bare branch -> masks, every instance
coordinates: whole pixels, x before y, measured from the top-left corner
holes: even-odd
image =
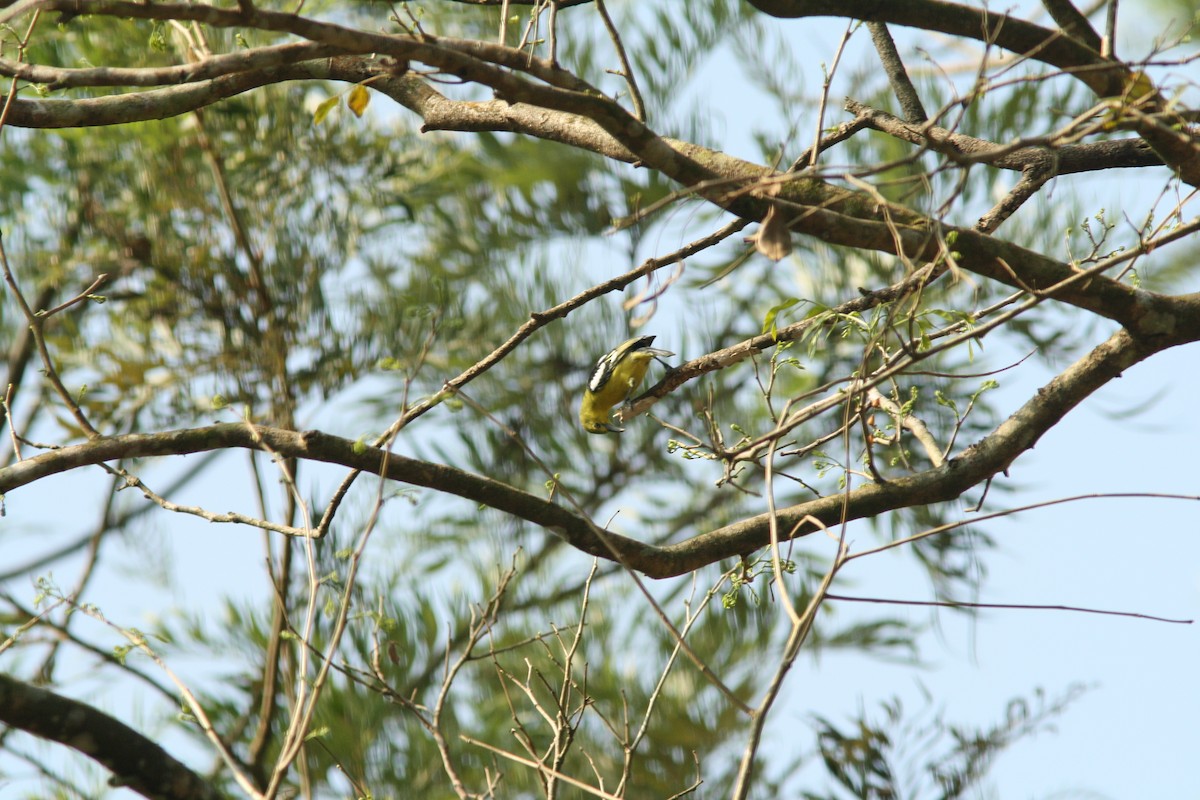
[[[845,109],[863,118],[871,128],[949,156],[963,163],[981,163],[1003,169],[1021,171],[1034,168],[1050,172],[1051,176],[1119,168],[1161,166],[1164,162],[1140,139],[1120,139],[1082,144],[1061,144],[1054,141],[1057,137],[1053,134],[1006,145],[998,144],[930,124],[913,124],[854,100],[846,99]]]
[[[1085,607],[1061,605],[965,602],[953,601],[919,601],[890,598],[873,598],[826,594],[827,600],[892,605],[920,606],[954,608],[1026,610],[1036,610],[1040,611],[1051,610],[1076,612],[1099,615],[1127,617],[1174,624],[1192,624],[1195,620],[1168,618],[1141,613],[1098,609]]]
[[[1047,10],[1056,23],[1062,28],[1065,33],[1092,49],[1101,52],[1102,48],[1101,38],[1084,15],[1078,10],[1070,0],[1042,0],[1042,4]]]
[[[17,300],[19,308],[25,317],[42,361],[46,377],[61,400],[85,434],[92,438],[100,435],[87,418],[76,400],[62,383],[46,344],[43,329],[45,321],[44,316],[37,313],[30,307],[20,288],[10,267],[6,251],[4,247],[2,234],[0,234],[0,264],[3,270],[5,279]]]
[[[878,22],[868,22],[868,28],[893,91],[899,101],[905,121],[914,124],[924,123],[928,118],[919,96],[900,58],[894,42],[885,24]]]
[[[178,761],[152,740],[112,717],[86,704],[19,681],[0,672],[0,721],[41,738],[61,743],[91,758],[112,772],[114,785],[126,787],[148,798],[182,800],[222,800],[221,792]]]
[[[210,522],[242,524],[282,534],[286,536],[305,538],[315,536],[315,532],[306,528],[280,524],[234,512],[217,513],[195,506],[179,505],[154,492],[137,476],[123,469],[114,469],[110,471],[122,480],[126,486],[138,489],[147,499],[168,511],[193,515]]]
[[[42,66],[0,58],[0,76],[13,77],[43,86],[50,91],[62,88],[87,87],[147,87],[194,83],[234,74],[288,65],[345,54],[343,49],[307,42],[299,42],[216,55],[199,61],[166,67],[115,68],[111,67],[69,68]]]
[[[646,121],[646,112],[644,102],[633,69],[618,31],[607,9],[604,0],[595,0],[596,8],[602,19],[616,50],[622,66],[620,75],[625,79],[630,91],[630,99],[634,106],[634,115],[641,121]]]
[[[1086,85],[1099,98],[1119,98],[1137,81],[1135,70],[1059,31],[1047,29],[1014,16],[939,0],[914,0],[910,2],[880,4],[872,0],[749,0],[752,6],[770,15],[783,18],[818,16],[846,17],[907,26],[991,44],[1059,68]],[[1192,185],[1200,184],[1200,137],[1161,128],[1142,118],[1134,127],[1171,167],[1179,171],[1182,180]],[[1151,114],[1165,109],[1166,102],[1154,91],[1147,104]]]
[[[282,455],[337,464],[463,497],[538,524],[587,554],[617,561],[657,579],[687,573],[699,567],[760,549],[770,542],[771,514],[762,514],[661,548],[593,526],[590,521],[547,500],[488,478],[442,465],[412,459],[315,431],[300,433],[258,426],[228,424],[188,430],[106,437],[37,456],[0,470],[0,494],[52,474],[112,459],[190,453],[223,448],[271,449]],[[816,499],[778,511],[778,522],[789,538],[801,537],[821,528],[902,508],[952,500],[1004,470],[1086,397],[1133,365],[1170,345],[1166,342],[1146,342],[1121,330],[1050,382],[988,436],[938,467],[883,483],[866,484],[846,494]],[[1190,334],[1200,340],[1200,324]]]

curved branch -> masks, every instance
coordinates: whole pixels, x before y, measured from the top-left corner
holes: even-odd
[[[233,448],[259,450],[286,458],[306,459],[339,465],[455,495],[534,523],[561,536],[571,545],[591,555],[613,560],[613,548],[633,566],[653,562],[653,548],[626,537],[596,529],[586,520],[542,498],[484,476],[475,475],[455,468],[414,459],[317,431],[298,432],[255,425],[231,423],[197,428],[146,434],[119,435],[54,450],[0,469],[0,495],[48,476],[117,459],[186,454]]]
[[[1042,0],[1042,4],[1054,20],[1067,34],[1091,48],[1099,52],[1102,46],[1102,41],[1100,36],[1091,25],[1086,16],[1076,9],[1070,0]]]
[[[332,79],[329,61],[325,59],[241,72],[198,82],[141,92],[133,92],[103,97],[68,100],[17,99],[11,106],[6,124],[28,128],[70,128],[114,125],[172,118],[197,110],[250,90],[277,83],[294,80]]]
[[[114,459],[182,454],[236,447],[268,451],[287,458],[300,458],[332,463],[462,497],[541,526],[587,554],[608,560],[617,560],[655,579],[682,575],[721,560],[754,552],[770,543],[770,515],[764,514],[660,548],[608,531],[550,501],[495,480],[451,467],[417,460],[317,431],[298,432],[233,423],[153,434],[133,434],[104,438],[55,450],[0,470],[0,494],[53,474]],[[786,532],[781,538],[797,538],[818,530],[902,508],[952,500],[1004,470],[1086,397],[1136,363],[1173,345],[1200,339],[1200,323],[1188,331],[1152,340],[1133,337],[1123,329],[1054,379],[987,437],[937,468],[882,483],[867,484],[846,493],[806,502],[777,511],[779,530]]]
[[[779,538],[796,538],[854,520],[874,516],[897,509],[954,500],[996,474],[1004,471],[1081,401],[1127,369],[1164,348],[1136,341],[1124,331],[1119,331],[1051,381],[990,434],[958,456],[921,473],[881,483],[868,484],[848,492],[811,501],[776,511],[777,529],[788,534]],[[761,514],[688,540],[689,558],[698,564],[709,563],[709,557],[726,551],[732,541],[754,542],[756,550],[769,544],[770,514]]]
[[[31,9],[61,12],[64,18],[85,14],[164,20],[191,20],[221,27],[245,27],[293,34],[347,53],[381,52],[402,62],[412,58],[471,82],[490,87],[505,101],[521,102],[591,118],[645,164],[689,187],[719,178],[703,164],[669,145],[632,114],[588,84],[549,61],[537,59],[517,49],[477,41],[377,34],[249,6],[235,10],[203,5],[149,4],[119,0],[27,0],[0,14],[0,23]],[[935,0],[898,4],[880,4],[871,0],[758,0],[756,7],[780,17],[831,15],[889,22],[945,32],[996,44],[1067,70],[1103,97],[1120,97],[1136,76],[1126,65],[1103,58],[1091,48],[1065,35],[1018,19]],[[1130,114],[1135,130],[1189,183],[1200,184],[1200,143],[1186,132],[1161,123],[1152,112],[1163,103],[1157,95],[1150,97],[1146,108]],[[533,84],[513,72],[524,72],[548,85]],[[704,197],[724,205],[703,191]]]
[[[342,49],[309,42],[299,42],[213,56],[197,62],[156,68],[114,68],[110,67],[68,68],[53,67],[14,61],[0,58],[0,76],[9,77],[44,85],[49,90],[77,87],[106,87],[159,86],[197,82],[241,72],[285,65],[307,60],[329,57],[345,53]]]
[[[1010,15],[939,0],[911,0],[901,3],[879,2],[875,0],[748,0],[749,4],[761,12],[777,18],[799,18],[817,16],[848,18],[899,25],[994,45],[1011,52],[1029,57],[1071,73],[1100,96],[1120,95],[1125,85],[1124,69],[1118,64],[1105,61],[1097,50],[1058,30],[1052,30]]]
[[[64,19],[86,14],[141,19],[194,21],[224,28],[245,27],[291,34],[353,53],[374,52],[402,61],[416,60],[473,83],[491,87],[503,100],[524,102],[593,119],[648,165],[689,186],[719,177],[671,147],[641,121],[593,87],[550,62],[534,58],[520,50],[482,42],[442,39],[426,35],[417,36],[376,34],[291,14],[257,9],[223,9],[201,4],[141,3],[128,0],[32,0],[0,13],[0,24],[30,9],[61,13]],[[548,85],[536,84],[509,70],[523,70]]]
[[[185,18],[222,26],[248,25],[289,32],[347,50],[369,49],[400,59],[414,58],[495,89],[504,98],[494,104],[458,103],[462,126],[477,126],[489,116],[494,126],[544,136],[545,128],[576,129],[598,129],[640,162],[689,187],[708,200],[746,219],[762,219],[770,204],[747,189],[772,175],[772,170],[694,145],[664,140],[617,104],[548,62],[539,61],[510,48],[478,42],[372,34],[277,12],[243,12],[198,5],[145,4],[116,0],[39,0],[39,7],[69,13],[117,14],[144,18]],[[1058,287],[1054,298],[1100,314],[1140,333],[1133,290],[1101,276],[1071,283],[1072,267],[967,229],[939,228],[914,211],[813,178],[789,175],[774,204],[795,210],[790,228],[830,242],[896,253],[901,246],[907,256],[931,260],[944,257],[946,236],[957,236],[960,266],[1019,289]],[[344,76],[384,73],[378,87],[420,113],[447,102],[430,89],[421,91],[412,80],[385,79],[389,66],[342,58],[218,78],[204,86],[157,90],[182,104],[206,102],[285,76],[332,77],[336,65]],[[99,118],[107,107],[123,102],[137,104],[146,98],[79,101],[81,118]],[[554,85],[537,85],[494,64],[510,66],[524,62],[527,72]],[[158,106],[144,111],[148,117],[167,116],[174,112]],[[24,101],[14,108],[14,121],[24,121]],[[524,101],[532,107],[522,118],[518,105]],[[32,117],[43,106],[29,100]],[[819,1],[803,7],[824,7]]]
[[[953,237],[957,266],[1017,289],[1046,289],[1057,286],[1052,298],[1114,320],[1137,333],[1154,333],[1143,328],[1147,314],[1163,299],[1097,274],[1082,282],[1075,267],[971,229],[940,225],[906,208],[880,203],[864,193],[841,189],[818,179],[791,175],[781,178],[769,168],[686,142],[666,138],[663,142],[722,177],[709,191],[700,194],[745,219],[760,219],[767,211],[766,201],[735,189],[769,179],[786,180],[776,201],[787,204],[792,230],[831,243],[897,254],[900,244],[907,256],[932,260],[943,256],[942,243]],[[372,86],[423,117],[425,130],[504,130],[568,144],[631,163],[639,158],[593,121],[571,114],[553,115],[536,106],[498,101],[467,103],[446,98],[419,80],[373,82]],[[1155,157],[1135,145],[1119,144],[1112,150],[1105,144],[1068,147],[1060,171],[1083,170],[1086,157],[1101,157],[1127,164],[1134,159]],[[1031,148],[1005,155],[1002,166],[1035,158]],[[951,134],[953,144],[966,146],[967,137],[959,139]]]
[[[178,800],[221,800],[222,795],[209,783],[175,759],[155,742],[116,719],[86,704],[25,683],[0,672],[0,721],[43,739],[55,741],[74,749],[103,765],[113,773],[110,784],[128,788],[148,798]]]
[[[1052,30],[1009,15],[938,0],[908,0],[904,2],[880,2],[876,0],[747,0],[757,9],[771,16],[782,18],[829,16],[901,25],[927,31],[934,31],[995,46],[1058,68],[1082,82],[1100,98],[1120,98],[1137,82],[1137,74],[1125,64],[1105,57],[1092,47],[1060,30]],[[1164,100],[1156,92],[1148,100],[1149,108],[1134,117],[1134,128],[1167,163],[1190,185],[1200,185],[1200,137],[1164,124],[1153,116],[1164,107]]]
[[[953,237],[958,266],[1020,290],[1053,290],[1053,298],[1118,322],[1135,333],[1153,333],[1142,328],[1146,314],[1156,310],[1157,297],[1097,274],[1084,281],[1072,266],[970,229],[938,225],[915,211],[876,200],[864,192],[843,189],[817,179],[790,174],[780,179],[771,169],[694,144],[655,137],[654,153],[666,149],[675,155],[656,159],[657,169],[682,184],[698,186],[697,193],[745,219],[761,219],[769,203],[744,189],[768,179],[786,180],[774,201],[790,214],[792,230],[829,242],[928,260],[944,258],[944,242]],[[195,84],[96,99],[70,101],[22,100],[12,105],[11,124],[58,127],[169,117],[271,82],[305,79],[326,79],[358,82],[372,78],[372,86],[423,117],[427,129],[506,130],[567,143],[622,160],[646,163],[648,151],[618,137],[598,121],[568,110],[556,113],[540,106],[506,101],[470,102],[449,100],[412,75],[397,75],[394,66],[365,57],[345,56],[241,73]],[[592,97],[618,115],[626,113],[612,102]],[[1066,151],[1067,167],[1076,168],[1075,151]],[[576,92],[542,87],[547,91],[578,97]],[[707,178],[696,183],[697,169]],[[965,148],[966,138],[953,141]]]

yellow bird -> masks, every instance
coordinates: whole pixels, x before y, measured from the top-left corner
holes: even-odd
[[[628,340],[599,359],[587,384],[580,409],[580,422],[587,432],[595,434],[618,433],[624,430],[611,424],[611,412],[613,407],[630,399],[646,374],[651,360],[661,357],[672,356],[671,352],[650,347],[656,336],[644,336]]]

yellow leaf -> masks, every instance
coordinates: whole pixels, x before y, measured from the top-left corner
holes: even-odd
[[[370,96],[368,91],[363,85],[359,84],[354,86],[350,92],[346,103],[355,116],[360,118],[369,104]]]
[[[336,105],[340,100],[340,96],[336,95],[325,99],[317,108],[314,113],[313,118],[314,125],[319,125]]]
[[[1137,71],[1130,74],[1126,82],[1125,93],[1125,97],[1134,102],[1144,100],[1156,91],[1155,87],[1149,76],[1144,71]]]

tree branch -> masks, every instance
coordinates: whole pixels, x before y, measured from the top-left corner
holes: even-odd
[[[939,32],[992,45],[1058,68],[1085,84],[1099,98],[1122,98],[1137,82],[1137,73],[1125,64],[1109,58],[1081,41],[1058,30],[1047,29],[1016,17],[939,0],[911,0],[901,3],[881,3],[876,0],[749,0],[750,5],[771,16],[785,18],[831,16],[902,25],[922,30]],[[1145,100],[1144,118],[1134,117],[1134,128],[1189,185],[1200,185],[1200,137],[1157,124],[1154,116],[1167,105],[1155,90]]]
[[[745,219],[762,219],[768,203],[736,188],[770,179],[786,180],[777,200],[788,202],[792,230],[835,244],[869,248],[896,255],[900,241],[907,256],[932,260],[942,257],[941,243],[954,236],[957,266],[1019,289],[1061,286],[1052,297],[1139,330],[1138,297],[1151,301],[1152,295],[1139,295],[1130,287],[1102,276],[1071,282],[1079,274],[1073,267],[1030,250],[966,228],[939,227],[929,219],[902,207],[881,204],[865,193],[846,190],[809,177],[777,176],[769,168],[686,142],[664,138],[666,144],[721,176],[723,181],[702,195]],[[426,121],[425,129],[454,130],[506,130],[570,144],[613,158],[632,162],[638,157],[591,120],[571,115],[549,116],[543,108],[497,101],[470,103],[449,100],[415,78],[372,84],[418,114]],[[1066,146],[1049,154],[1042,148],[1009,149],[1006,155],[995,155],[996,166],[1014,169],[1060,157],[1055,165],[1061,172],[1090,170],[1098,159],[1131,166],[1134,159],[1160,163],[1155,156],[1132,139],[1121,143]],[[987,149],[1004,147],[937,128],[910,125],[854,102],[847,107],[861,114],[870,112],[881,126],[887,118],[889,131],[926,131],[912,135],[922,145],[945,134],[944,140],[983,161],[992,158]]]
[[[0,672],[0,721],[38,737],[58,742],[82,753],[114,773],[109,784],[128,788],[148,798],[159,800],[221,800],[222,796],[213,786],[174,758],[156,743],[118,720],[86,704],[19,681]]]
[[[903,112],[904,117],[909,123],[918,124],[926,122],[928,117],[915,87],[910,79],[886,25],[879,22],[869,22],[868,27],[873,42],[889,80],[890,84]]]
[[[345,54],[342,49],[309,42],[301,42],[259,48],[214,56],[200,61],[164,67],[115,68],[111,67],[67,68],[31,64],[0,58],[0,76],[12,77],[42,85],[50,91],[64,88],[99,87],[161,86],[190,83],[255,70],[286,65],[308,60],[325,58]]]
[[[1057,24],[1068,34],[1093,50],[1100,52],[1102,45],[1101,38],[1084,15],[1068,0],[1042,0],[1042,4]]]
[[[113,117],[114,108],[128,104],[137,119],[168,116],[271,81],[304,77],[363,80],[363,76],[380,76],[375,87],[428,117],[440,114],[436,125],[443,128],[512,130],[575,143],[649,165],[718,205],[746,219],[762,219],[770,204],[748,190],[774,174],[771,169],[688,143],[661,139],[616,103],[578,87],[587,85],[552,65],[494,44],[425,38],[421,40],[364,33],[275,12],[254,11],[253,22],[322,39],[331,46],[359,49],[372,48],[399,57],[418,58],[497,89],[506,99],[487,103],[450,102],[411,76],[386,75],[391,66],[348,57],[314,61],[217,78],[198,86],[182,86],[146,93],[72,102],[75,112],[56,116],[54,125],[78,125]],[[1110,318],[1137,332],[1136,310],[1130,307],[1133,290],[1101,276],[1072,283],[1072,267],[967,229],[937,228],[929,219],[909,209],[809,177],[789,175],[774,203],[791,205],[791,229],[832,243],[863,247],[928,260],[944,258],[946,237],[957,236],[958,266],[1020,289],[1059,287],[1053,298]],[[238,25],[244,13],[201,6],[146,5],[110,0],[81,4],[70,0],[41,0],[47,7],[160,18],[177,14],[219,25]],[[15,123],[51,124],[39,114],[56,101],[22,101],[13,107]],[[533,75],[553,81],[559,86],[538,86],[474,56],[511,66],[515,53]]]
[[[747,0],[751,6],[773,17],[790,19],[817,16],[828,16],[894,24],[991,44],[1020,55],[1025,55],[1068,72],[1086,84],[1099,96],[1119,96],[1124,85],[1121,65],[1104,61],[1097,50],[1056,30],[1051,30],[1011,15],[939,0],[912,0],[902,3],[881,3],[876,0]]]
[[[542,526],[585,554],[623,563],[651,577],[662,578],[685,574],[712,563],[753,552],[769,544],[770,514],[764,514],[661,548],[606,530],[550,501],[492,479],[442,465],[417,460],[316,431],[296,432],[237,423],[193,429],[109,437],[54,450],[0,470],[0,494],[53,474],[114,459],[174,455],[229,448],[265,450],[286,457],[333,463],[461,497]],[[1200,339],[1199,310],[1188,329],[1154,339],[1136,339],[1123,329],[1054,379],[987,437],[937,468],[778,510],[780,539],[796,538],[820,529],[902,508],[951,500],[1005,469],[1086,397],[1136,363],[1173,345]]]
[[[1129,138],[1094,142],[1056,145],[1023,142],[1017,145],[1002,145],[933,125],[911,123],[852,99],[846,99],[844,108],[857,116],[863,117],[869,127],[913,144],[923,146],[961,161],[986,164],[1001,169],[1023,171],[1032,167],[1048,170],[1050,175],[1061,175],[1118,168],[1161,166],[1165,163],[1142,139]]]

